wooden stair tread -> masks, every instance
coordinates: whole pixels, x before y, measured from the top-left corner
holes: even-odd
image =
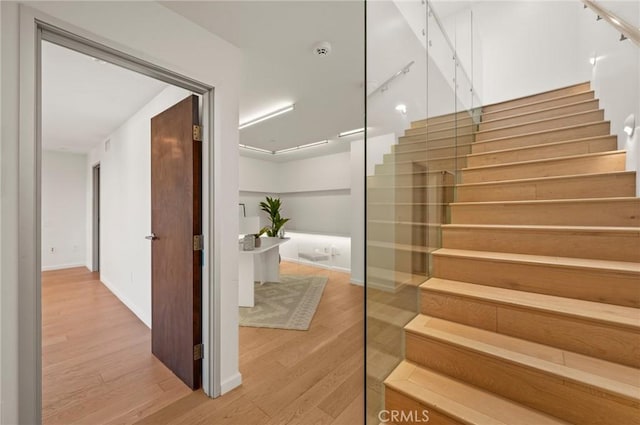
[[[596,124],[602,123],[606,123],[610,124],[611,121],[605,120],[603,121],[596,121],[585,123],[580,124],[572,125],[546,130],[536,131],[528,133],[499,137],[475,142],[476,145],[493,142],[501,140],[507,140],[516,137],[521,137],[538,135],[555,132],[561,130],[573,129],[583,127],[590,126]],[[492,130],[486,130],[489,131],[494,131]]]
[[[576,102],[566,104],[558,106],[554,106],[540,109],[533,111],[525,112],[516,114],[506,117],[492,119],[486,120],[481,121],[480,124],[487,124],[515,118],[525,117],[529,115],[535,114],[541,112],[546,112],[556,110],[561,110],[565,108],[580,105],[587,104],[596,101],[596,99],[591,99],[589,100],[584,100]],[[596,111],[599,108],[595,108]],[[556,116],[560,117],[561,115]]]
[[[483,105],[483,108],[497,106],[501,104],[507,104],[516,101],[534,97],[560,91],[574,87],[590,84],[589,80],[579,83],[573,84],[563,87],[553,89],[532,94],[511,99],[503,101],[485,105]],[[571,93],[573,94],[558,96],[553,98],[541,100],[521,105],[519,106],[543,103],[552,99],[564,98],[567,97],[574,96],[578,93]],[[491,113],[512,109],[515,107],[508,107],[506,108],[493,110]],[[590,92],[594,90],[588,89],[581,92]]]
[[[419,286],[423,289],[451,294],[492,302],[556,313],[591,321],[602,322],[617,326],[623,326],[640,331],[640,310],[635,308],[574,299],[488,286],[437,278],[431,278]]]
[[[367,300],[367,318],[371,318],[376,319],[394,326],[402,328],[404,326],[416,316],[416,312],[406,310],[390,305],[370,300]]]
[[[451,149],[457,147],[459,148],[464,147],[471,147],[474,143],[467,143],[455,144],[450,146],[440,147],[423,147],[426,142],[407,142],[402,144],[404,147],[413,143],[424,145],[418,148],[420,149],[397,152],[392,152],[389,154],[397,154],[410,153],[424,151],[428,152],[430,151],[434,151],[447,149]],[[397,144],[392,146],[399,146]]]
[[[624,273],[628,273],[640,275],[640,263],[581,258],[546,256],[527,254],[497,252],[477,251],[445,248],[441,248],[433,252],[433,255],[448,256],[464,258],[494,260],[504,262],[528,264],[543,265],[550,267],[563,267],[598,270],[606,270]]]
[[[537,205],[572,204],[572,203],[577,204],[584,203],[582,204],[595,203],[624,203],[631,202],[640,204],[640,198],[634,197],[613,197],[609,198],[598,198],[558,199],[526,200],[487,201],[469,202],[456,202],[449,205],[453,206],[474,205],[528,205],[530,204]],[[640,215],[640,208],[638,212]]]
[[[549,118],[534,120],[523,123],[514,124],[496,128],[485,130],[480,130],[475,132],[476,135],[480,135],[485,134],[491,132],[502,130],[513,129],[524,126],[534,124],[540,124],[545,122],[568,118],[575,117],[582,115],[587,115],[595,111],[597,111],[600,109],[595,109],[595,110],[583,112],[573,113],[564,115],[560,115]]]
[[[466,187],[509,184],[517,184],[527,182],[547,181],[565,179],[573,179],[589,177],[615,175],[625,175],[634,174],[636,171],[610,171],[612,172],[568,175],[557,176],[539,177],[520,179],[507,180],[478,182],[470,183],[462,183],[455,185],[458,187]]]
[[[403,221],[389,220],[371,219],[367,221],[370,223],[380,224],[407,225],[415,226],[434,227],[441,227],[443,223],[435,223],[419,222]],[[431,205],[444,205],[442,204],[428,204]],[[410,204],[413,205],[415,204]]]
[[[404,360],[395,369],[385,381],[385,385],[417,401],[421,404],[444,413],[463,423],[489,425],[512,425],[516,423],[538,425],[566,424],[568,423],[520,405],[491,393],[463,383],[444,375],[419,366]]]
[[[375,279],[379,279],[397,282],[399,284],[403,284],[413,286],[418,286],[426,281],[427,277],[423,275],[418,275],[405,272],[369,266],[367,268],[367,277]]]
[[[475,167],[468,167],[460,169],[463,171],[470,171],[492,169],[497,169],[503,167],[507,167],[519,165],[534,164],[558,162],[574,159],[614,155],[625,154],[626,150],[614,150],[616,151],[597,152],[584,154],[574,155],[552,158],[548,158],[524,161],[513,162],[490,165],[486,165]]]
[[[597,391],[608,392],[629,400],[634,403],[640,403],[640,370],[633,368],[520,339],[424,315],[419,315],[405,326],[405,330],[416,335],[433,339],[509,363],[558,376],[565,380],[589,386]]]
[[[611,135],[605,136],[595,136],[561,141],[557,142],[545,143],[534,145],[504,149],[494,150],[485,152],[471,153],[467,154],[468,157],[478,157],[490,155],[495,154],[512,152],[517,151],[522,151],[531,150],[542,147],[558,146],[562,145],[582,142],[601,139],[606,138],[614,138],[617,136]]]
[[[569,94],[552,98],[545,99],[534,102],[512,106],[506,108],[483,112],[480,119],[497,115],[501,115],[506,118],[507,118],[519,115],[523,109],[532,110],[540,110],[537,108],[544,108],[546,104],[566,105],[565,101],[569,101],[577,99],[582,99],[586,101],[591,101],[596,100],[594,89],[582,92]],[[576,102],[568,102],[572,104]],[[479,123],[483,123],[482,119]]]
[[[557,232],[581,232],[619,234],[626,234],[640,236],[640,227],[618,227],[596,226],[579,226],[557,225],[511,225],[489,224],[443,224],[443,228],[461,229],[468,228],[472,229],[495,230],[520,230],[536,232],[536,231],[545,230]]]
[[[384,248],[402,251],[409,251],[428,254],[432,252],[437,249],[437,248],[404,244],[390,242],[372,241],[368,241],[367,245],[371,247],[375,247]]]

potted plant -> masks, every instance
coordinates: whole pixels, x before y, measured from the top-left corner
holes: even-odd
[[[260,234],[265,233],[270,237],[278,237],[281,230],[285,223],[286,223],[291,219],[287,218],[283,218],[280,211],[282,204],[281,200],[275,197],[273,198],[267,196],[265,201],[259,203],[261,210],[267,213],[271,222],[271,226],[265,226],[260,232]]]

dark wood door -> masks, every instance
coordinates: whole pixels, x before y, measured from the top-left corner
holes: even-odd
[[[153,237],[152,246],[152,353],[191,388],[199,388],[201,384],[201,361],[195,353],[201,342],[201,251],[196,251],[194,245],[194,235],[201,235],[201,141],[195,141],[193,127],[199,124],[198,101],[197,96],[190,96],[151,119],[151,217]]]

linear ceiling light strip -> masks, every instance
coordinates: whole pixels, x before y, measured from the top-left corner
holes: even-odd
[[[280,115],[293,110],[296,104],[292,104],[285,107],[269,113],[262,116],[245,122],[240,124],[238,128],[240,130],[264,121],[268,119],[273,118]]]

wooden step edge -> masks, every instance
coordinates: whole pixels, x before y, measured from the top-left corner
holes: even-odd
[[[421,253],[428,254],[434,251],[439,248],[404,244],[390,242],[372,241],[367,241],[367,246],[386,249],[390,249],[400,251],[405,251]]]
[[[456,148],[467,147],[472,147],[474,143],[463,143],[461,144],[455,144],[450,146],[440,147],[427,147],[423,149],[419,149],[407,151],[397,152],[393,151],[389,153],[385,154],[385,155],[410,153],[424,151],[428,152],[431,151],[435,151],[439,150]],[[424,145],[428,142],[422,142],[406,142],[401,145],[406,146],[414,143]],[[396,144],[392,146],[400,146]]]
[[[478,157],[496,154],[506,153],[518,151],[523,151],[537,149],[543,147],[550,147],[591,141],[608,138],[608,139],[617,140],[617,135],[604,135],[602,136],[594,136],[583,138],[574,139],[563,141],[547,143],[543,143],[535,145],[496,150],[486,152],[472,153],[467,154],[468,157]]]
[[[629,400],[635,404],[640,403],[640,384],[631,384],[633,377],[638,375],[638,369],[574,353],[570,353],[572,357],[587,360],[600,365],[597,376],[592,369],[587,371],[548,360],[529,353],[563,353],[567,351],[524,340],[424,315],[419,315],[405,326],[405,331],[420,337],[436,340],[466,351],[470,351],[517,365],[538,372],[557,376],[568,381]],[[627,382],[616,379],[613,375],[620,376],[620,371],[629,372],[626,376]],[[440,325],[446,327],[446,330],[438,329]]]
[[[446,203],[422,202],[370,202],[366,205],[371,206],[427,206],[435,206],[440,207],[450,205]]]
[[[593,157],[626,154],[626,150],[616,150],[612,151],[597,152],[559,157],[538,159],[532,160],[513,162],[496,164],[462,168],[461,171],[470,171],[492,169],[496,169],[504,167],[523,165],[547,163],[560,162],[568,160]]]
[[[547,112],[575,106],[585,104],[591,102],[598,102],[598,99],[589,99],[563,105],[550,107],[528,112],[512,115],[507,117],[499,118],[492,119],[480,122],[480,124],[491,124],[497,122],[511,119],[524,117],[528,115],[531,115],[543,112]],[[584,112],[590,112],[601,109],[597,107],[587,111],[581,111]]]
[[[604,226],[579,226],[557,225],[510,225],[488,224],[443,224],[442,229],[472,229],[502,231],[506,230],[511,231],[540,232],[539,231],[592,233],[597,234],[603,233],[623,235],[631,235],[636,234],[640,237],[640,227],[626,227]]]
[[[496,128],[492,129],[477,131],[474,134],[477,136],[486,134],[492,132],[513,129],[529,125],[540,124],[551,121],[565,119],[585,115],[591,114],[595,111],[596,112],[603,112],[602,108],[596,110],[586,111],[548,118],[545,118],[524,123],[514,124]]]
[[[507,184],[534,183],[541,181],[549,181],[566,179],[570,180],[571,179],[590,178],[607,176],[628,175],[635,174],[635,171],[610,171],[612,172],[579,174],[558,176],[536,177],[521,179],[482,182],[464,183],[457,184],[456,187],[470,187],[483,186]]]
[[[415,401],[431,410],[440,412],[445,415],[465,424],[498,425],[512,425],[515,418],[523,423],[539,425],[568,425],[568,423],[528,408],[496,395],[464,383],[447,376],[427,369],[403,360],[384,381],[385,386]]]
[[[419,143],[438,142],[444,140],[455,140],[456,138],[467,137],[473,137],[475,133],[471,133],[469,134],[465,134],[457,136],[438,137],[438,138],[429,139],[414,141],[402,142],[401,139],[405,139],[409,137],[420,137],[425,135],[423,134],[404,136],[399,136],[398,138],[399,144],[404,144]]]
[[[497,105],[510,103],[511,102],[533,97],[550,93],[557,92],[582,85],[588,84],[591,85],[590,81],[585,81],[583,82],[577,83],[557,88],[515,98],[503,101],[490,104],[483,105],[482,108],[497,106]],[[583,93],[593,91],[590,87],[589,89],[579,93],[575,93],[570,95],[564,95],[555,97],[550,99],[546,99],[545,101],[561,98]],[[494,111],[491,113],[505,110],[512,109],[511,107],[506,108]],[[524,105],[528,105],[537,103],[541,103],[543,101],[535,101]]]
[[[599,271],[604,270],[612,272],[628,274],[640,278],[640,263],[609,260],[591,259],[586,259],[571,257],[544,256],[540,255],[498,252],[480,251],[465,250],[449,248],[441,248],[431,254],[435,256],[465,258],[465,259],[494,261],[504,263],[531,265],[559,268],[564,268]]]
[[[448,184],[436,186],[405,186],[383,187],[370,187],[366,190],[372,190],[376,191],[383,190],[391,190],[395,192],[397,190],[426,190],[433,189],[448,188],[452,188],[456,185],[452,183],[453,184]],[[373,176],[367,176],[370,177],[375,177]]]
[[[419,171],[409,172],[387,173],[377,173],[372,176],[367,177],[396,177],[400,176],[419,175],[423,174],[428,175],[432,175],[451,174],[452,176],[456,175],[451,171],[445,170],[434,170],[430,171]]]
[[[473,113],[470,114],[469,111],[473,111],[481,109],[480,106],[470,110],[466,110],[437,116],[424,118],[410,122],[410,128],[419,128],[428,124],[417,124],[424,121],[440,119],[447,117],[453,117],[453,118],[436,122],[435,125],[439,124],[452,122],[457,121],[459,115],[466,119],[473,119],[474,117]],[[477,111],[480,113],[482,111]]]
[[[564,204],[581,203],[585,204],[594,203],[624,203],[631,202],[640,204],[640,198],[634,197],[612,197],[610,198],[589,198],[567,199],[553,199],[531,200],[518,200],[496,201],[461,202],[455,202],[448,205],[453,207],[458,206],[481,206],[485,205],[489,206],[494,205],[534,205],[557,204]]]
[[[636,308],[606,304],[597,302],[566,298],[550,295],[520,291],[505,288],[486,286],[470,283],[438,278],[431,278],[419,286],[424,291],[433,292],[478,300],[488,303],[506,305],[519,308],[535,310],[549,314],[571,317],[585,321],[627,328],[640,333],[640,310]]]
[[[502,141],[515,138],[526,137],[541,135],[555,132],[560,131],[576,129],[582,127],[586,127],[601,124],[608,124],[610,127],[610,121],[606,120],[600,120],[591,122],[573,125],[550,129],[521,134],[500,137],[479,141],[473,142],[476,144],[481,144],[499,141]]]
[[[422,275],[414,274],[406,272],[369,266],[366,269],[366,274],[368,278],[394,281],[398,283],[413,286],[418,286],[426,281],[429,277]]]
[[[482,118],[496,114],[501,114],[510,111],[515,111],[519,109],[532,107],[538,105],[544,108],[543,103],[549,103],[573,97],[583,96],[590,93],[592,95],[592,99],[587,99],[587,101],[599,100],[595,95],[595,90],[589,90],[587,91],[581,92],[557,97],[515,106],[493,111],[482,111]],[[507,115],[505,118],[513,117],[514,116],[519,115],[517,112],[511,115]]]
[[[403,221],[385,220],[370,219],[366,221],[369,224],[378,224],[401,225],[418,226],[427,227],[441,227],[443,223],[436,223],[414,222]]]

